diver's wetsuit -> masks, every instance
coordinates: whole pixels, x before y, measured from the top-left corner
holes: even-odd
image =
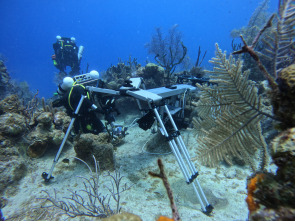
[[[96,115],[95,111],[91,110],[91,107],[93,104],[88,96],[86,91],[83,85],[76,84],[68,91],[67,91],[59,101],[60,102],[54,102],[53,105],[55,107],[63,105],[67,109],[67,113],[72,117],[74,117],[74,113],[77,107],[82,95],[86,95],[88,97],[83,100],[83,103],[79,111],[78,116],[76,116],[76,120],[74,124],[74,129],[75,133],[79,133],[79,129],[81,128],[84,134],[85,133],[90,133],[97,134],[104,131],[105,128],[103,124],[100,120]]]
[[[53,44],[53,50],[54,48],[56,58],[55,59],[56,62],[55,65],[61,72],[65,72],[66,66],[70,66],[71,70],[70,74],[73,75],[79,74],[80,68],[80,64],[78,60],[78,48],[74,42],[72,42],[70,38],[67,38],[63,37],[62,39]]]

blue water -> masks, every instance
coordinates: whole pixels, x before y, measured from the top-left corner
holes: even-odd
[[[214,56],[215,45],[217,41],[223,50],[231,51],[231,43],[230,30],[247,25],[248,21],[258,4],[258,0],[135,0],[51,0],[0,0],[0,25],[1,29],[0,40],[0,52],[7,60],[6,64],[11,75],[15,79],[28,82],[32,91],[39,89],[39,96],[50,97],[57,88],[53,81],[55,73],[59,71],[54,67],[51,58],[53,52],[52,45],[55,41],[56,35],[76,38],[77,44],[85,47],[83,59],[81,65],[82,70],[86,70],[86,64],[89,63],[91,69],[95,69],[101,72],[107,69],[112,64],[117,64],[119,58],[127,61],[130,55],[144,65],[146,60],[153,61],[153,55],[149,55],[144,45],[149,42],[156,27],[160,27],[165,31],[177,23],[183,36],[183,40],[188,49],[188,53],[192,60],[196,60],[198,47],[207,52],[205,65],[210,58]],[[277,0],[270,0],[270,11],[275,13],[277,6]]]

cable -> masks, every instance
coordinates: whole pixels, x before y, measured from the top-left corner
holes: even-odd
[[[130,128],[138,124],[137,122],[135,123],[133,123],[141,118],[135,118],[132,123],[127,127]]]

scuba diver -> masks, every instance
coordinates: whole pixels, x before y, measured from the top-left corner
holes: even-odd
[[[60,96],[60,98],[52,102],[53,107],[58,107],[63,106],[67,109],[67,113],[71,118],[76,117],[76,120],[74,124],[74,133],[78,134],[81,128],[83,133],[89,133],[98,134],[105,131],[105,126],[97,116],[97,112],[99,112],[98,107],[94,104],[87,91],[83,85],[76,82],[74,82],[73,78],[69,77],[65,77],[62,84],[59,85],[57,92]],[[75,111],[83,94],[86,98],[83,101],[82,105],[77,115],[75,117]],[[93,70],[89,74],[94,77],[98,79],[99,73]]]
[[[52,57],[53,62],[56,68],[60,69],[60,73],[65,73],[66,68],[67,66],[71,67],[71,71],[70,71],[69,75],[75,75],[79,74],[80,69],[80,65],[84,48],[83,46],[79,46],[79,49],[77,46],[75,42],[75,38],[74,37],[68,38],[66,37],[56,36],[56,43],[53,44],[53,48],[55,53]]]

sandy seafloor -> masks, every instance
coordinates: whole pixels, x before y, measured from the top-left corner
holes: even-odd
[[[152,155],[142,151],[145,144],[152,136],[150,130],[145,131],[136,126],[129,129],[123,144],[117,147],[115,154],[117,168],[120,168],[121,173],[124,177],[122,183],[133,185],[131,189],[121,194],[121,203],[122,211],[130,212],[141,217],[143,221],[155,221],[158,216],[161,215],[172,217],[169,201],[165,190],[161,180],[148,175],[148,171],[160,172],[157,165],[157,159],[161,158],[164,164],[166,173],[174,193],[180,215],[183,221],[198,220],[204,221],[209,220],[225,221],[232,220],[247,220],[248,214],[248,209],[245,201],[247,176],[251,174],[250,170],[246,167],[233,166],[229,167],[223,164],[217,168],[209,168],[194,162],[199,173],[198,179],[208,199],[209,203],[215,207],[210,218],[201,212],[201,207],[191,185],[187,185],[175,157],[172,153],[167,155]],[[83,217],[77,217],[72,219],[65,215],[61,215],[58,209],[49,210],[39,208],[43,205],[43,200],[37,199],[46,196],[42,190],[47,190],[53,197],[56,188],[58,199],[63,200],[63,196],[70,196],[69,190],[79,190],[83,189],[82,179],[76,176],[81,175],[86,177],[90,174],[88,168],[83,164],[73,159],[75,153],[73,147],[65,147],[57,164],[53,173],[54,179],[51,180],[49,184],[45,184],[41,176],[42,172],[49,172],[56,153],[57,149],[47,151],[44,157],[37,159],[32,159],[30,168],[28,173],[21,181],[16,191],[10,196],[5,196],[9,200],[7,205],[2,210],[7,220],[99,220],[95,218]],[[194,129],[188,129],[180,132],[192,158],[196,156],[194,150],[197,146]],[[109,178],[104,177],[102,173],[100,179],[103,196],[109,192],[102,186],[109,185]],[[130,124],[133,120],[135,116],[129,116],[120,123]],[[65,158],[71,159],[69,163],[61,162]]]

